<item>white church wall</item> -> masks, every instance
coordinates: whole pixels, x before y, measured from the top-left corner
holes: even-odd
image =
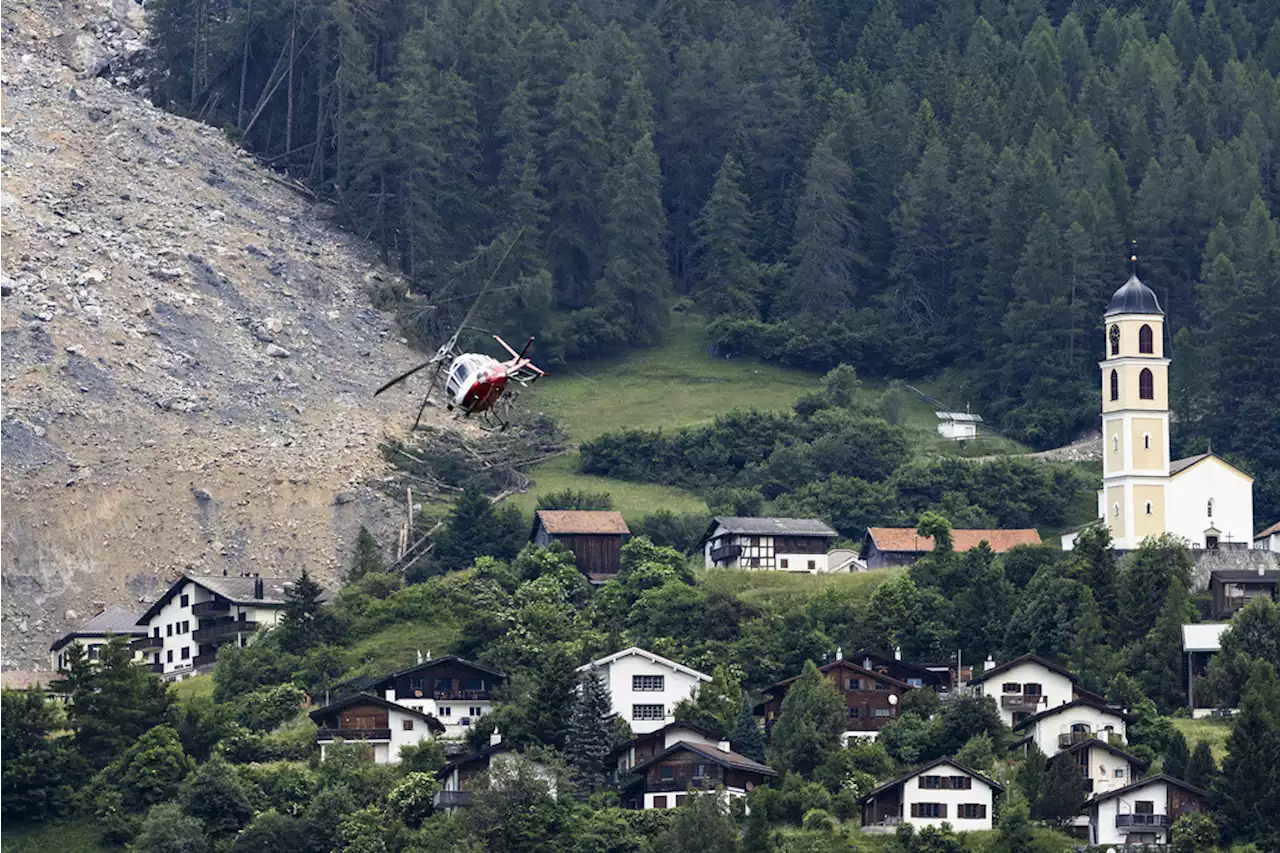
[[[1167,531],[1189,540],[1194,548],[1205,548],[1205,530],[1211,526],[1220,531],[1220,544],[1248,547],[1253,534],[1252,484],[1248,478],[1217,459],[1210,457],[1181,472],[1172,479],[1168,490]],[[1209,514],[1209,501],[1213,502],[1212,518]]]

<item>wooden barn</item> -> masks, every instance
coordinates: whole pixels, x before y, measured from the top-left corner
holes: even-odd
[[[616,575],[619,569],[621,546],[630,532],[621,514],[613,511],[555,510],[540,510],[536,512],[530,538],[534,544],[545,547],[557,540],[574,553],[577,566],[594,583],[603,583]]]

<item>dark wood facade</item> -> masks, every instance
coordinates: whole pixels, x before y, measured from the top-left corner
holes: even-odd
[[[646,793],[655,795],[655,808],[673,807],[682,803],[685,795],[691,791],[713,791],[720,786],[730,791],[747,792],[777,775],[772,769],[737,754],[680,742],[642,764],[637,760],[635,779],[628,785],[624,800],[630,808],[643,808]],[[670,798],[660,803],[658,798]]]
[[[902,696],[912,687],[900,680],[864,667],[847,660],[839,660],[819,668],[824,675],[833,681],[844,698],[846,707],[846,731],[859,732],[877,731],[897,718]],[[768,687],[769,696],[763,704],[766,732],[770,731],[780,712],[782,702],[790,685],[797,679],[793,678]]]
[[[574,554],[576,566],[586,575],[616,575],[620,566],[620,554],[623,541],[623,535],[593,534],[582,535],[556,535],[550,538],[560,542]]]
[[[542,548],[558,541],[574,554],[576,566],[594,582],[601,583],[615,576],[620,568],[621,548],[630,532],[620,514],[612,511],[573,511],[539,510],[535,516],[529,540]]]
[[[1280,583],[1280,572],[1267,572],[1261,575],[1254,571],[1241,570],[1237,571],[1215,571],[1210,574],[1209,589],[1212,600],[1212,619],[1223,621],[1228,620],[1254,598],[1266,596],[1276,600],[1277,588]]]
[[[848,659],[881,675],[885,675],[914,687],[926,687],[936,691],[950,689],[950,681],[948,674],[919,665],[902,661],[890,656],[871,652],[864,651],[848,656]]]
[[[447,656],[398,672],[376,683],[373,688],[381,695],[389,688],[394,688],[396,700],[428,699],[443,700],[492,700],[492,694],[505,680],[505,675],[497,670],[452,656]]]

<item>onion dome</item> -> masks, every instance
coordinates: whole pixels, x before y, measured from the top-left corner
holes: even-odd
[[[1127,282],[1115,292],[1104,315],[1109,316],[1125,314],[1139,314],[1164,315],[1156,295],[1151,289],[1141,282],[1135,274],[1131,274]]]

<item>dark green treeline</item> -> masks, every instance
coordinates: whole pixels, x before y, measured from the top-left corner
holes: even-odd
[[[515,233],[526,229],[498,291],[503,330],[543,334],[542,357],[555,362],[659,342],[672,304],[704,312],[719,347],[816,369],[847,360],[868,378],[951,373],[957,403],[972,402],[1007,433],[1039,447],[1067,441],[1096,421],[1100,317],[1107,297],[1127,277],[1127,240],[1139,241],[1140,273],[1168,310],[1179,450],[1228,449],[1258,476],[1259,518],[1280,512],[1280,250],[1272,218],[1280,198],[1280,24],[1271,0],[1076,0],[637,0],[155,0],[156,100],[224,126],[254,150],[337,202],[348,222],[403,268],[423,302],[461,310]],[[422,323],[446,325],[449,310],[423,313]]]

